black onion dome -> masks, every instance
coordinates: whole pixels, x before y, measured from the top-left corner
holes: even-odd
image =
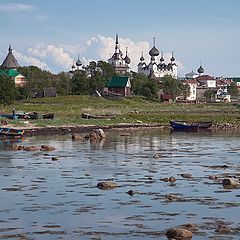
[[[76,68],[75,67],[74,63],[72,66],[72,69]]]
[[[78,59],[76,63],[77,66],[82,66],[82,62]]]
[[[143,56],[141,56],[140,61],[144,61],[145,60]]]
[[[198,69],[198,73],[200,74],[204,73],[204,69],[201,65]]]
[[[173,55],[170,60],[173,62],[174,60],[175,62],[175,59]]]
[[[127,64],[130,64],[131,60],[126,54],[126,57],[124,59]]]
[[[152,56],[158,56],[159,55],[159,51],[154,45],[153,48],[149,51],[149,55]]]
[[[160,59],[161,62],[165,61],[164,60],[163,55]]]

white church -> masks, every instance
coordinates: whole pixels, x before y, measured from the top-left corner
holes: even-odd
[[[175,61],[175,57],[173,55],[173,51],[172,53],[172,57],[168,60],[170,61],[165,61],[163,54],[163,52],[161,52],[161,57],[158,63],[157,58],[159,55],[159,51],[155,46],[155,39],[154,37],[153,45],[152,49],[149,52],[150,57],[150,61],[148,64],[146,63],[142,53],[139,64],[138,65],[138,73],[140,73],[146,75],[147,77],[152,76],[158,78],[164,77],[165,75],[169,75],[173,77],[173,78],[177,78],[178,73],[178,69],[177,65]]]

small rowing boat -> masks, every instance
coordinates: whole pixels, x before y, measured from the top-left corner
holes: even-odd
[[[5,127],[0,127],[0,137],[1,139],[14,138],[22,138],[23,134],[24,134],[24,130],[20,129],[9,128]]]
[[[195,131],[199,129],[207,129],[211,127],[212,126],[212,122],[209,121],[209,122],[204,121],[196,122],[177,121],[170,120],[170,124],[173,129],[176,130],[194,131]]]

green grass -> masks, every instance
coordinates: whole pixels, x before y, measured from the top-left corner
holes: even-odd
[[[5,107],[0,105],[0,112],[11,112],[13,107],[18,111],[31,112],[31,111],[42,112],[54,112],[57,117],[53,120],[42,119],[36,120],[29,120],[30,123],[34,125],[43,127],[51,125],[52,126],[64,126],[87,125],[106,125],[124,123],[153,123],[168,124],[170,119],[188,120],[197,121],[212,121],[215,123],[240,123],[240,109],[239,107],[229,103],[205,104],[185,104],[183,103],[179,104],[175,103],[171,104],[162,103],[158,101],[149,101],[142,97],[127,98],[120,100],[106,100],[106,99],[89,96],[58,96],[60,97],[48,98],[44,98],[32,99],[27,101],[17,102],[15,104]],[[117,118],[108,120],[106,119],[82,119],[81,114],[85,112],[95,114],[116,114]],[[17,126],[28,125],[24,121],[20,120],[7,120]]]

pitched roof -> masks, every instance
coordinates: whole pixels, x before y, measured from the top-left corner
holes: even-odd
[[[197,76],[196,80],[204,81],[209,80],[215,80],[215,78],[209,75],[202,75],[198,77]]]
[[[128,83],[129,77],[125,76],[116,76],[112,77],[112,79],[108,81],[108,84],[107,82],[106,87],[126,87],[127,83]]]
[[[0,67],[2,69],[15,69],[19,67],[20,67],[17,61],[12,52],[12,49],[10,44],[8,51],[9,51],[8,54]]]

